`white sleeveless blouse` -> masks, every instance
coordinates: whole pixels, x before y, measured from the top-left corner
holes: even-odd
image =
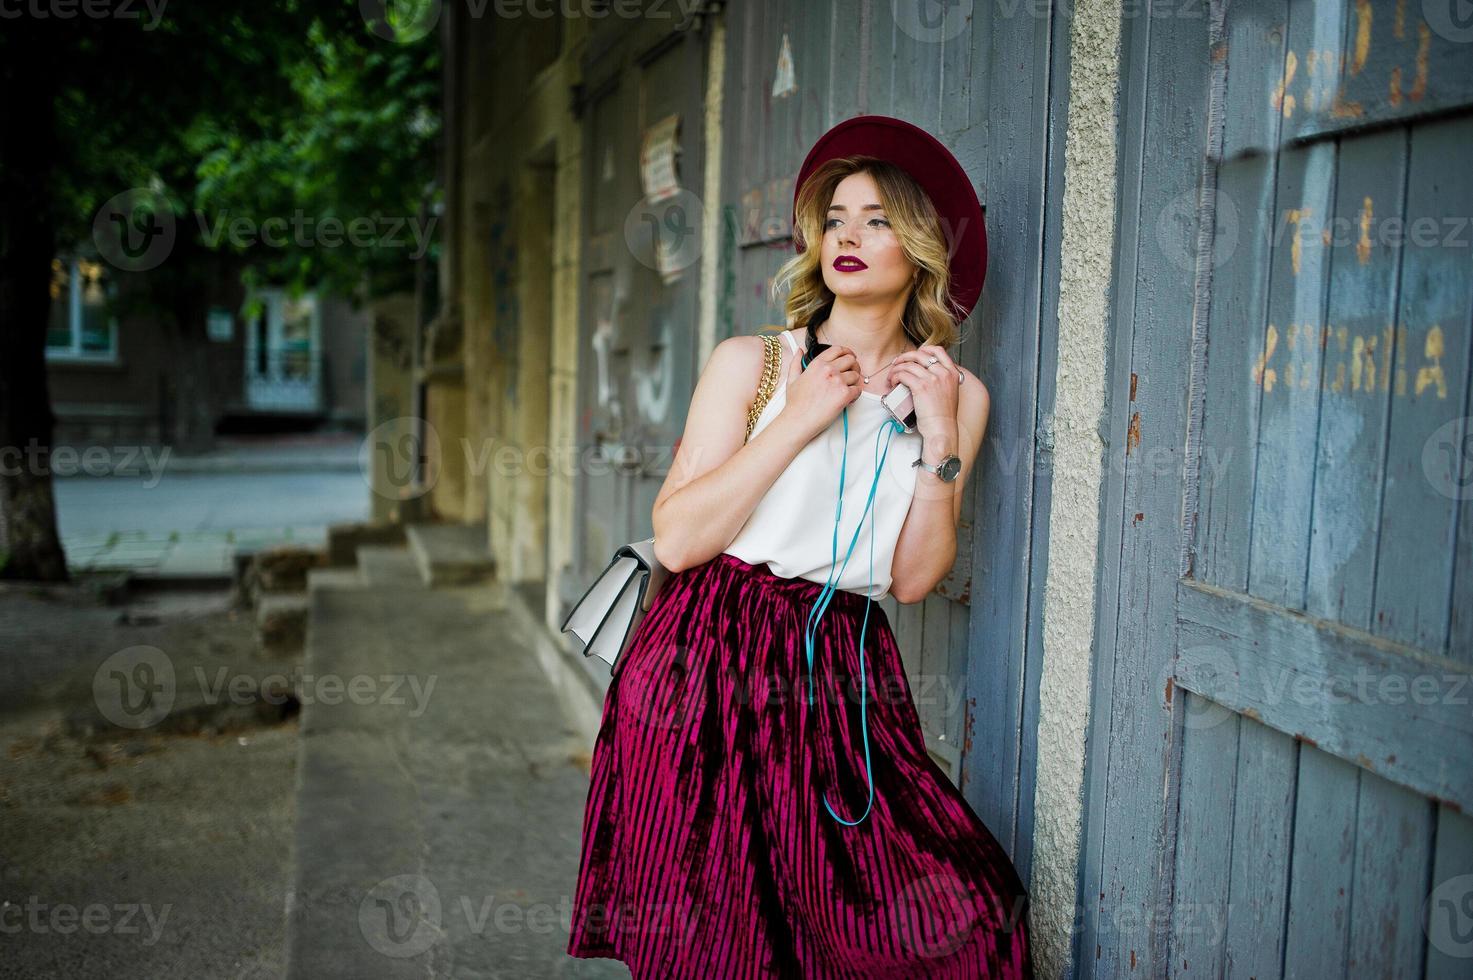
[[[839,575],[834,587],[879,599],[889,593],[895,546],[915,492],[922,438],[919,433],[881,432],[890,415],[876,393],[864,391],[848,408],[847,455],[845,449],[844,413],[805,445],[774,482],[724,552],[751,564],[767,563],[774,574],[786,578],[800,577],[823,585],[833,573]],[[753,439],[785,406],[786,383],[781,380],[753,427]],[[782,331],[785,349],[779,379],[785,377],[792,358],[802,353],[796,335],[802,329]],[[834,540],[841,458],[845,459],[842,513],[839,517],[837,555]],[[855,535],[873,483],[874,497],[856,540]],[[884,456],[884,468],[876,484],[875,471],[879,457]],[[871,546],[873,550],[873,577],[870,581]],[[855,544],[845,565],[851,539]]]

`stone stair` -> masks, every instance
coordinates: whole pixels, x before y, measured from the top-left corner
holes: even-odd
[[[486,546],[486,530],[484,525],[416,524],[405,527],[408,545],[425,583],[432,587],[481,583],[494,581],[496,565]]]
[[[564,953],[577,869],[590,746],[585,727],[572,722],[544,669],[550,638],[494,581],[495,564],[484,552],[484,529],[410,525],[403,544],[357,543],[357,568],[326,568],[309,571],[292,893],[288,904],[286,973],[289,978],[360,977],[629,977],[627,968],[611,960],[577,960]]]

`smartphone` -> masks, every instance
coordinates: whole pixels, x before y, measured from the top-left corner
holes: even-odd
[[[907,433],[914,432],[917,421],[913,398],[907,386],[900,382],[888,393],[882,399],[882,403],[894,419],[901,424]]]

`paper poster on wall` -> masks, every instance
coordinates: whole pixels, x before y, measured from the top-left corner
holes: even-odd
[[[679,113],[666,117],[646,129],[641,148],[640,165],[643,190],[649,203],[654,204],[673,196],[679,191],[676,156],[679,152],[678,138]]]
[[[772,97],[777,98],[786,96],[796,90],[795,72],[792,53],[788,35],[785,32],[782,38],[772,90]]]

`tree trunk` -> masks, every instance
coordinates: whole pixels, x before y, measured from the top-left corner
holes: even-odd
[[[54,426],[44,351],[50,308],[51,263],[56,250],[51,175],[55,157],[54,83],[55,65],[48,62],[42,39],[51,36],[42,30],[32,43],[12,43],[0,72],[0,153],[5,165],[0,170],[0,579],[67,580],[66,562],[57,531],[50,462]]]

